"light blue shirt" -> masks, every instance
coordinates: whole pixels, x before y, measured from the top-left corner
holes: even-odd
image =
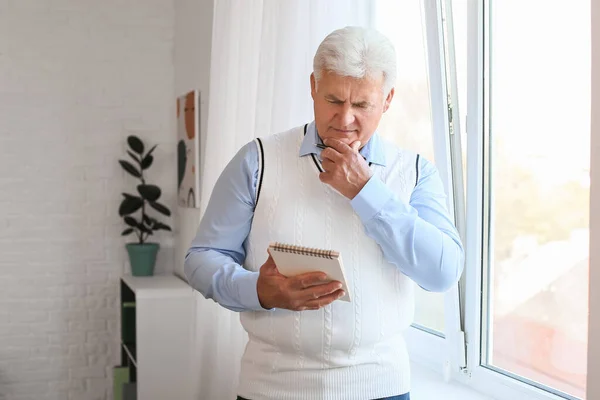
[[[437,170],[433,164],[420,157],[417,162],[417,179],[408,204],[398,199],[390,189],[377,177],[372,177],[354,199],[348,200],[364,225],[366,234],[379,244],[387,261],[395,265],[405,274],[425,290],[440,292],[446,291],[458,281],[463,268],[464,252],[458,233],[446,207],[446,196]],[[208,298],[233,311],[263,310],[258,299],[257,284],[259,273],[246,270],[242,267],[246,254],[244,243],[249,234],[254,213],[258,170],[258,150],[255,142],[250,142],[243,147],[228,164],[215,184],[209,203],[185,259],[185,274],[191,286]],[[386,160],[382,142],[376,132],[360,152],[367,162],[386,166]],[[320,158],[320,150],[314,143],[322,143],[313,123],[309,125],[299,153],[300,158],[314,153]]]

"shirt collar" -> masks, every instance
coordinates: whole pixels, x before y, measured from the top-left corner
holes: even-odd
[[[381,140],[377,132],[376,131],[367,144],[360,150],[360,154],[364,157],[367,162],[383,166],[386,166],[385,154]],[[301,157],[311,154],[314,154],[320,157],[321,150],[314,144],[321,144],[323,143],[316,130],[315,121],[309,123],[306,130],[306,134],[303,140],[300,148],[299,155]]]

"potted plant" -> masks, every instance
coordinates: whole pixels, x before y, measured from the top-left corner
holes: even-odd
[[[128,227],[122,232],[122,236],[127,236],[135,232],[138,242],[126,244],[130,262],[132,275],[137,276],[153,276],[157,252],[160,244],[147,241],[154,231],[166,230],[171,231],[170,227],[146,213],[151,208],[163,215],[170,216],[170,210],[164,205],[158,202],[161,195],[161,189],[157,186],[146,183],[144,173],[153,163],[153,152],[157,146],[156,145],[144,154],[145,147],[142,141],[134,135],[129,135],[127,141],[130,148],[127,152],[136,165],[124,160],[119,160],[120,164],[125,171],[141,181],[137,186],[137,194],[123,193],[123,199],[119,208],[119,215],[124,218],[124,222]]]

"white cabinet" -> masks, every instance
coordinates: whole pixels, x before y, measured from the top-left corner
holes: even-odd
[[[125,276],[121,278],[120,293],[122,366],[126,366],[129,373],[129,382],[136,382],[138,400],[192,399],[191,368],[193,324],[195,317],[193,313],[193,289],[181,279],[173,275],[142,277]]]

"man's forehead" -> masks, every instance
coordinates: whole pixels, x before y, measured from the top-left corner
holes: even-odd
[[[330,73],[327,77],[325,74],[319,83],[319,89],[322,89],[324,95],[335,96],[339,98],[350,95],[354,97],[370,97],[380,91],[383,86],[383,79],[377,80],[368,77],[362,78],[357,78],[346,76],[342,76]]]

